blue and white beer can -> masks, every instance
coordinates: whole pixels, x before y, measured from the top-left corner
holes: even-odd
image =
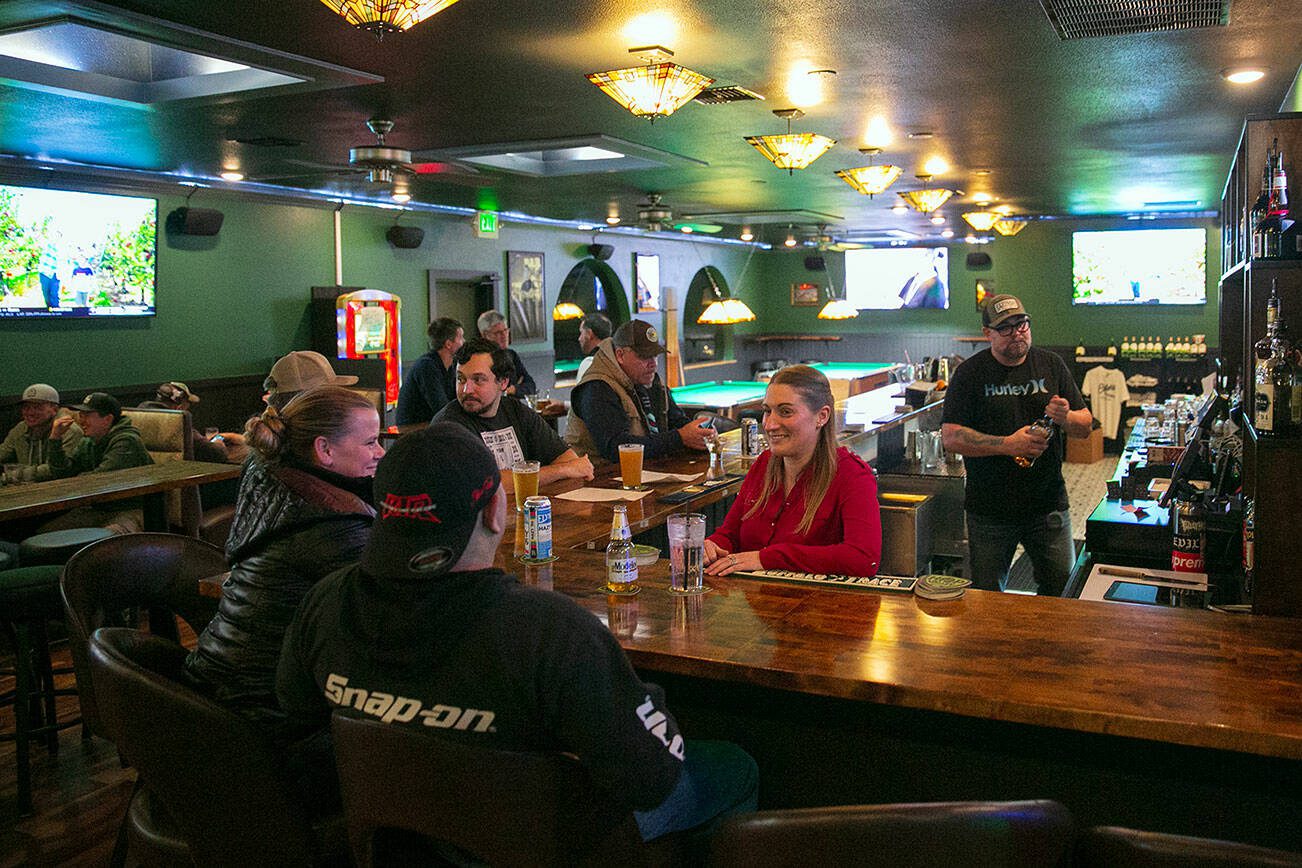
[[[526,498],[523,508],[525,534],[524,549],[524,557],[531,560],[544,560],[552,557],[552,509],[549,497],[536,495]]]

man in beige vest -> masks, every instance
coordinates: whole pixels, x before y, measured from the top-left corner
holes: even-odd
[[[676,404],[656,372],[657,357],[667,351],[658,341],[656,329],[648,323],[634,320],[620,326],[610,338],[602,341],[587,370],[572,391],[565,441],[579,454],[611,462],[618,460],[618,446],[624,443],[643,443],[645,459],[654,459],[689,449],[704,450],[706,427],[702,421],[690,420]]]

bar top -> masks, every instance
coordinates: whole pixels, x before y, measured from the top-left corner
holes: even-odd
[[[791,691],[1019,723],[1302,760],[1302,620],[1226,615],[1202,611],[968,591],[960,601],[932,602],[901,594],[832,590],[749,580],[706,578],[715,591],[698,597],[669,596],[667,561],[641,569],[642,593],[630,598],[608,596],[600,590],[604,565],[601,552],[562,551],[557,563],[526,568],[504,546],[497,564],[525,581],[566,593],[608,625],[639,668]]]

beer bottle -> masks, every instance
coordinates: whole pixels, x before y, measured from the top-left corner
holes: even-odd
[[[614,506],[609,542],[605,553],[606,571],[606,589],[608,593],[621,594],[634,594],[638,592],[638,567],[634,552],[626,505],[620,504]]]
[[[1054,422],[1050,416],[1046,415],[1032,423],[1030,427],[1034,432],[1042,434],[1046,442],[1050,440],[1055,432],[1056,426]],[[1036,461],[1036,457],[1023,456],[1019,455],[1014,457],[1014,461],[1019,467],[1026,468],[1030,468]]]

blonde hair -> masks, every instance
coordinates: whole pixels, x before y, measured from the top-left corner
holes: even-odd
[[[288,456],[302,464],[315,464],[315,442],[318,437],[334,440],[345,434],[351,411],[359,409],[377,411],[375,406],[365,395],[341,386],[329,385],[305,390],[299,393],[282,408],[268,407],[261,415],[250,420],[246,426],[245,435],[249,446],[269,463],[278,463]]]
[[[794,389],[805,407],[813,414],[826,407],[830,410],[829,420],[819,431],[813,454],[807,469],[810,474],[804,512],[796,529],[796,533],[805,534],[811,528],[815,515],[835,476],[837,464],[837,427],[834,400],[828,380],[823,374],[806,365],[794,365],[780,369],[771,379],[769,385],[785,385]],[[771,496],[782,497],[783,475],[783,462],[771,458],[768,464],[759,496],[743,516],[746,520],[760,512]]]

